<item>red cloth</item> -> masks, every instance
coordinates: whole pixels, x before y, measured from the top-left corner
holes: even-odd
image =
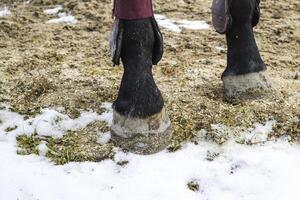
[[[153,16],[153,13],[152,0],[114,0],[114,16],[119,19],[141,19],[151,17]]]

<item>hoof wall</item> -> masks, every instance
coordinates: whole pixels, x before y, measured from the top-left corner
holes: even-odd
[[[270,82],[269,82],[265,71],[261,72],[258,72],[241,75],[233,76],[227,76],[222,78],[224,86],[225,92],[225,97],[228,98],[242,98],[248,95],[253,95],[256,93],[260,93],[266,90],[271,87],[271,86]]]
[[[113,124],[111,127],[112,140],[116,145],[133,153],[146,155],[156,153],[166,148],[169,144],[172,137],[172,129],[170,120],[165,111],[165,108],[159,113],[144,119],[126,117],[114,111],[113,118]]]

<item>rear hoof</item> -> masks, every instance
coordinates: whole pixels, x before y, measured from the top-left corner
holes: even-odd
[[[153,154],[158,152],[166,148],[169,144],[171,140],[172,136],[172,131],[171,122],[169,118],[166,113],[165,108],[159,113],[144,119],[126,117],[120,114],[114,110],[113,119],[113,124],[111,127],[112,140],[116,145],[129,151],[133,153],[145,155],[149,154]]]
[[[226,76],[222,78],[224,86],[225,92],[225,97],[228,98],[243,98],[250,95],[250,96],[253,95],[264,92],[266,90],[271,87],[271,85],[268,79],[265,71],[260,71],[262,72],[257,72],[240,75],[232,76]]]

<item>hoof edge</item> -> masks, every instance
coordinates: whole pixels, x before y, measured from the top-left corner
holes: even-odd
[[[133,153],[146,155],[156,153],[166,148],[169,144],[171,140],[172,136],[172,132],[171,122],[169,118],[166,113],[164,107],[161,112],[152,116],[143,119],[126,117],[122,115],[115,111],[113,115],[113,124],[111,127],[112,140],[116,145],[129,151]]]
[[[256,72],[242,75],[232,76],[226,76],[222,78],[224,86],[225,92],[225,96],[228,98],[234,97],[235,98],[241,97],[250,93],[257,92],[262,92],[270,88],[271,86],[267,75],[265,71],[261,71],[263,72]]]

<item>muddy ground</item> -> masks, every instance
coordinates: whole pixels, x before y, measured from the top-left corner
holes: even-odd
[[[263,0],[261,4],[261,20],[255,31],[257,42],[264,60],[268,68],[268,72],[272,83],[272,89],[261,96],[244,100],[238,103],[229,101],[224,98],[222,82],[220,77],[226,66],[226,45],[224,36],[218,34],[211,28],[207,30],[185,30],[181,33],[174,33],[162,28],[165,41],[165,52],[164,57],[160,64],[154,68],[154,77],[164,97],[166,106],[174,127],[174,138],[170,150],[177,150],[183,142],[192,140],[202,128],[208,131],[207,137],[219,143],[224,142],[230,137],[252,126],[256,122],[264,123],[269,120],[278,121],[270,137],[288,136],[290,142],[300,142],[300,134],[300,5],[300,1],[288,0],[267,1]],[[69,115],[73,117],[78,116],[80,110],[93,110],[99,112],[104,112],[100,108],[101,102],[113,102],[116,96],[123,71],[121,67],[113,67],[111,62],[108,45],[108,37],[113,21],[111,17],[111,0],[86,0],[82,1],[68,0],[34,0],[28,3],[24,1],[8,1],[0,3],[0,7],[7,5],[13,14],[0,20],[0,101],[10,105],[17,112],[30,116],[37,114],[41,108],[52,107],[64,107]],[[210,24],[211,12],[211,0],[156,0],[155,5],[156,13],[165,15],[169,18],[176,19],[204,20]],[[69,12],[78,19],[78,24],[46,24],[53,16],[43,14],[44,9],[52,8],[59,4],[64,6],[63,12]],[[77,152],[95,148],[93,130],[98,127],[96,123],[80,132],[70,134],[76,135]],[[211,124],[221,124],[226,126],[227,131],[221,133],[211,128]],[[65,146],[64,140],[53,145],[61,151]],[[96,152],[90,157],[85,155],[82,160],[94,160]],[[81,135],[92,135],[89,140]],[[104,148],[111,149],[111,144]],[[109,157],[109,152],[104,155]]]

